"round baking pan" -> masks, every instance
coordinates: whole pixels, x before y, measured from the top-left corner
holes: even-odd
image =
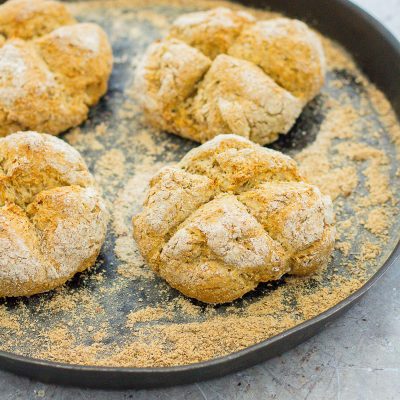
[[[362,297],[379,279],[400,254],[400,247],[398,243],[392,253],[364,286],[336,305],[318,316],[262,342],[240,351],[204,362],[182,366],[157,368],[123,368],[73,365],[35,359],[0,351],[0,367],[12,372],[50,383],[108,389],[145,388],[184,384],[206,379],[218,377],[248,367],[284,352],[304,341],[320,331]],[[361,9],[346,0],[255,0],[242,2],[249,6],[271,9],[306,21],[325,35],[337,41],[351,53],[360,67],[370,80],[374,83],[386,94],[397,114],[400,115],[400,86],[393,83],[398,81],[400,74],[400,46],[394,37],[377,21]]]

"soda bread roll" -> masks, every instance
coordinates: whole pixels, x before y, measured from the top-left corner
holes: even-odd
[[[321,194],[318,188],[305,182],[300,175],[296,163],[289,157],[279,152],[264,148],[236,135],[220,135],[205,144],[191,151],[174,167],[163,168],[151,181],[149,190],[141,212],[133,218],[134,237],[142,254],[151,268],[172,286],[186,295],[208,303],[225,303],[241,297],[260,283],[278,279],[287,273],[297,275],[308,275],[327,264],[333,250],[335,234],[333,209],[330,198]]]
[[[107,90],[107,84],[112,68],[112,51],[105,32],[96,24],[86,23],[77,23],[63,4],[48,0],[11,0],[0,6],[0,34],[4,39],[0,39],[0,136],[23,130],[34,130],[57,134],[81,123],[87,118],[89,107],[97,103]]]
[[[0,139],[0,296],[26,296],[50,290],[63,284],[76,273],[84,270],[94,264],[105,238],[108,216],[104,203],[92,177],[79,153],[66,143],[50,135],[33,132],[19,132]]]
[[[158,128],[202,143],[221,133],[235,133],[262,145],[275,141],[279,135],[287,133],[293,125],[306,103],[318,94],[324,82],[325,74],[325,60],[322,46],[318,37],[302,22],[285,18],[257,21],[248,14],[223,8],[217,8],[209,11],[182,15],[173,23],[167,38],[152,44],[145,54],[136,72],[135,84],[138,100],[150,124]]]

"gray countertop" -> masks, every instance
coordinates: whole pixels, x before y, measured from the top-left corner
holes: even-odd
[[[181,387],[147,391],[108,392],[59,387],[52,385],[47,385],[0,371],[0,399],[50,399],[63,400],[94,399],[98,400],[129,399],[181,399],[196,400],[239,399],[248,400],[252,399],[307,400],[317,399],[332,400],[395,400],[400,399],[400,260],[398,259],[378,284],[369,291],[362,301],[353,307],[348,313],[312,339],[281,356],[244,371],[219,379]],[[381,21],[400,39],[400,0],[356,0],[355,2],[364,8]]]

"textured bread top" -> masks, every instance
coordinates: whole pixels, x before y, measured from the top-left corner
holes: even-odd
[[[108,218],[104,203],[80,154],[65,142],[50,135],[33,132],[19,132],[0,139],[0,296],[25,296],[49,290],[64,283],[77,272],[82,271],[93,264],[105,239],[106,227]]]
[[[318,188],[303,181],[293,160],[279,152],[264,148],[236,135],[220,135],[203,145],[191,151],[174,167],[163,168],[150,182],[150,188],[141,213],[133,218],[134,235],[140,250],[150,266],[173,286],[185,294],[205,302],[220,303],[234,300],[255,287],[260,282],[278,279],[286,273],[301,275],[309,274],[327,263],[332,252],[335,233],[331,199],[321,194]]]
[[[302,22],[285,18],[257,21],[247,13],[234,11],[226,8],[218,8],[208,11],[182,15],[172,25],[168,37],[151,44],[137,69],[135,84],[139,101],[150,123],[159,128],[203,143],[218,134],[232,132],[263,145],[276,140],[279,134],[288,132],[301,112],[303,106],[319,92],[324,82],[325,72],[325,60],[322,46],[317,35]]]
[[[107,83],[112,67],[112,53],[106,34],[98,25],[89,23],[77,23],[63,4],[48,0],[10,0],[0,7],[0,137],[21,130],[37,130],[57,134],[84,121],[87,117],[89,107],[96,103],[107,90]]]
[[[211,10],[186,14],[182,15],[175,20],[170,31],[170,37],[179,39],[189,45],[196,48],[208,57],[214,59],[218,54],[226,53],[245,27],[255,22],[255,19],[248,13],[241,11],[236,12],[227,8],[220,7]]]
[[[259,21],[245,28],[232,46],[228,50],[228,55],[250,61],[257,65],[279,85],[306,102],[312,99],[320,90],[324,82],[325,72],[325,58],[321,42],[315,33],[309,29],[305,23],[297,20],[290,20],[286,18],[279,18],[266,21]]]

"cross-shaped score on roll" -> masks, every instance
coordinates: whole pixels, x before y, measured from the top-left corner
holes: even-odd
[[[140,250],[150,267],[172,286],[186,295],[208,303],[225,303],[240,297],[256,287],[259,283],[280,279],[284,274],[307,275],[326,265],[332,253],[335,238],[334,217],[330,197],[322,194],[316,186],[306,183],[300,175],[295,161],[279,152],[264,148],[236,135],[221,135],[188,153],[176,166],[163,168],[150,182],[150,187],[141,212],[133,218],[134,235]]]

